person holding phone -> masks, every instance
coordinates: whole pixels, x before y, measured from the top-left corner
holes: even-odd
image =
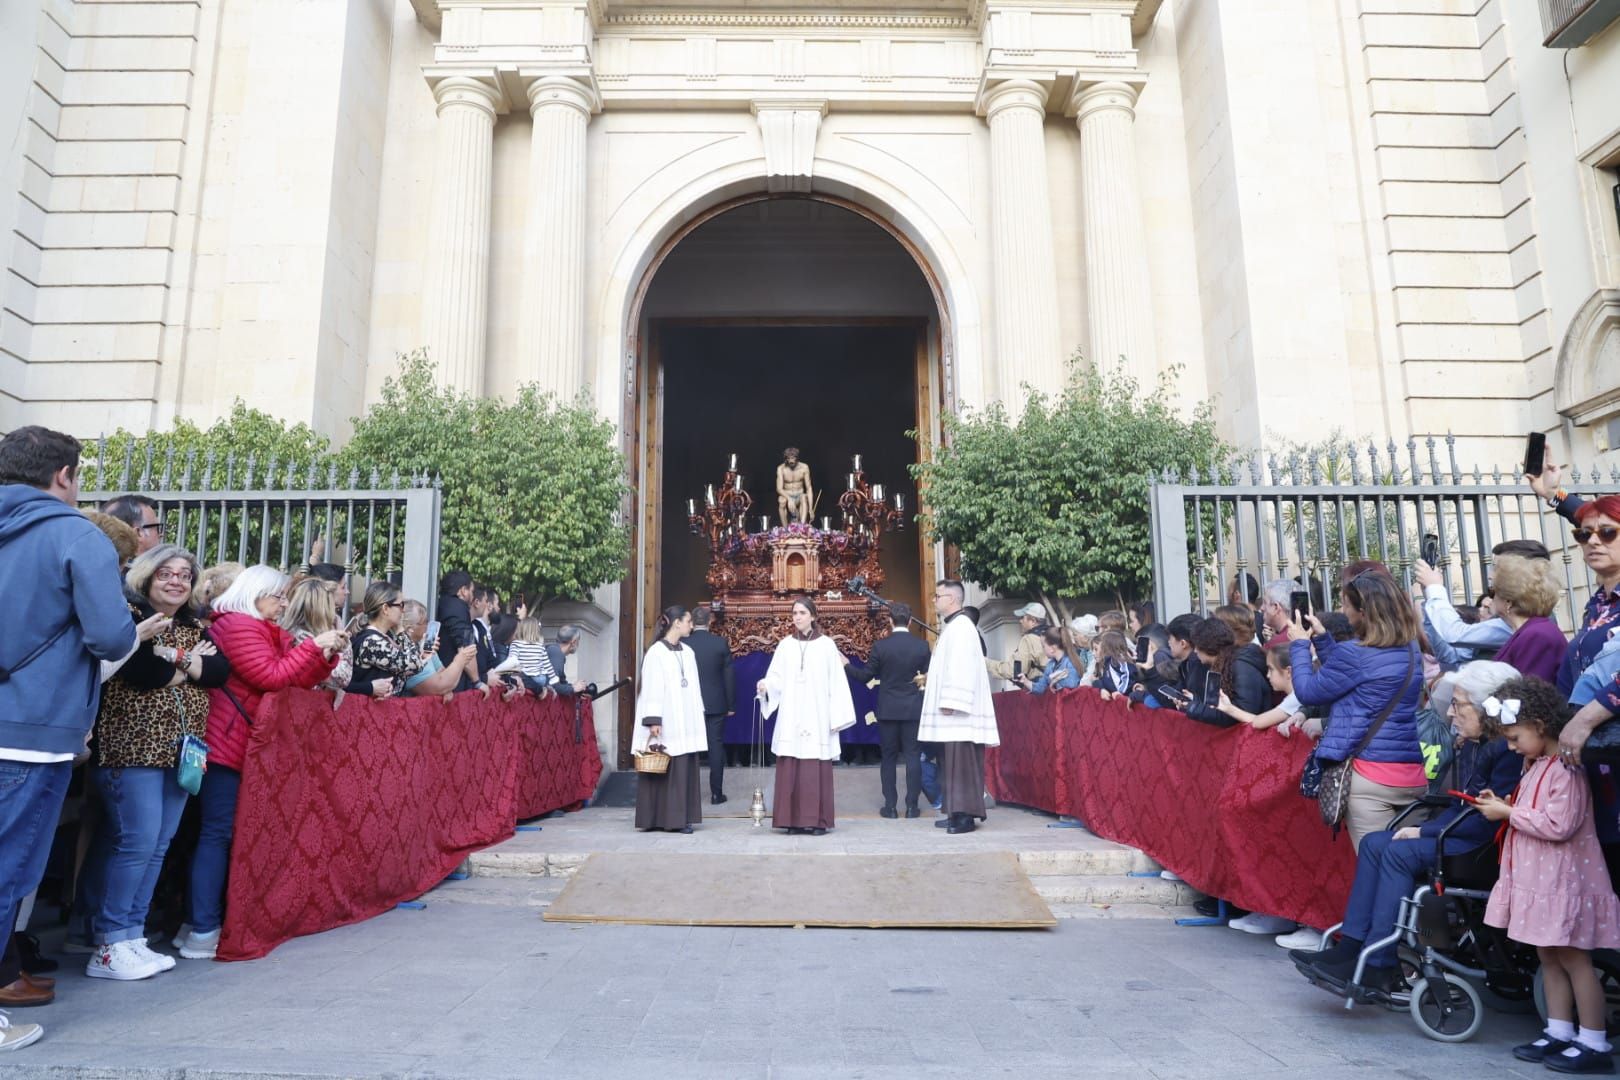
[[[460,684],[464,671],[475,662],[476,647],[469,644],[454,652],[450,665],[443,665],[437,652],[438,621],[429,621],[426,607],[420,600],[406,599],[401,610],[402,629],[407,639],[414,643],[421,653],[423,664],[416,673],[405,678],[404,693],[414,696],[444,696],[448,701]]]
[[[1419,623],[1413,604],[1387,570],[1376,563],[1343,585],[1344,611],[1357,638],[1339,643],[1325,629],[1319,616],[1311,615],[1308,627],[1296,620],[1289,629],[1294,692],[1302,704],[1329,708],[1329,718],[1315,756],[1323,763],[1350,762],[1348,809],[1345,820],[1353,846],[1359,849],[1362,838],[1385,827],[1392,816],[1426,791],[1428,781],[1416,720],[1422,682]],[[1312,664],[1313,649],[1321,667]]]
[[[400,589],[388,581],[374,581],[367,587],[362,604],[365,627],[354,639],[354,671],[348,688],[350,692],[365,694],[381,699],[403,692],[406,680],[420,670],[424,662],[421,652],[401,630],[404,602]]]
[[[1032,679],[1026,672],[1019,680],[1019,685],[1025,690],[1038,695],[1051,691],[1073,689],[1081,686],[1081,676],[1075,668],[1064,647],[1062,632],[1054,628],[1048,628],[1043,635],[1043,645],[1046,661],[1045,668]]]
[[[344,592],[334,583],[318,577],[308,577],[290,589],[287,606],[280,619],[281,626],[291,634],[295,642],[301,642],[338,628],[339,601]],[[317,688],[347,692],[353,673],[353,657],[351,644],[347,640],[337,654],[337,661],[332,672]],[[344,627],[344,634],[352,634],[352,627]]]
[[[1108,630],[1100,633],[1095,642],[1093,670],[1082,679],[1082,685],[1091,686],[1101,691],[1105,700],[1116,694],[1128,694],[1136,682],[1135,654],[1125,634],[1118,630]]]
[[[1271,699],[1270,685],[1266,677],[1264,653],[1256,646],[1239,650],[1231,628],[1225,620],[1214,616],[1202,621],[1193,632],[1192,643],[1196,655],[1205,668],[1204,682],[1183,710],[1192,719],[1219,727],[1235,726],[1238,720],[1221,709],[1223,693],[1231,705],[1247,713],[1258,714],[1266,711]]]
[[[1423,824],[1371,833],[1363,839],[1357,854],[1357,870],[1343,920],[1341,942],[1322,952],[1304,948],[1289,953],[1298,965],[1307,965],[1339,981],[1348,981],[1364,944],[1387,937],[1392,931],[1401,900],[1412,895],[1419,877],[1435,865],[1436,841],[1443,829],[1451,828],[1446,843],[1447,855],[1464,854],[1492,842],[1497,828],[1471,808],[1470,801],[1487,789],[1506,796],[1516,788],[1523,764],[1506,743],[1500,702],[1493,695],[1519,673],[1510,666],[1490,661],[1472,661],[1458,671],[1447,715],[1458,734],[1458,749],[1443,783],[1457,793],[1449,806]],[[1370,956],[1363,984],[1384,988],[1393,987],[1398,980],[1396,949],[1392,946]]]

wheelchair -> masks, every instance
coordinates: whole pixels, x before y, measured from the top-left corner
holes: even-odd
[[[1535,949],[1509,940],[1504,931],[1484,924],[1485,908],[1498,874],[1497,852],[1493,843],[1463,854],[1444,855],[1444,846],[1449,834],[1472,810],[1447,825],[1436,839],[1438,858],[1428,880],[1402,901],[1392,934],[1364,945],[1349,982],[1338,981],[1300,962],[1297,966],[1310,982],[1344,998],[1347,1010],[1359,1002],[1408,1012],[1424,1035],[1442,1042],[1463,1042],[1473,1037],[1483,1024],[1486,997],[1502,1011],[1528,1011],[1534,998],[1537,960]],[[1362,985],[1369,955],[1395,944],[1402,979],[1395,989],[1387,990]],[[1429,796],[1406,807],[1389,826],[1394,830],[1418,810],[1450,805],[1444,796]],[[1326,947],[1337,925],[1324,934],[1321,949]]]

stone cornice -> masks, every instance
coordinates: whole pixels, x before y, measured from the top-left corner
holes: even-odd
[[[747,11],[723,12],[647,11],[635,10],[616,12],[610,10],[601,25],[610,27],[761,28],[915,29],[920,30],[976,30],[977,23],[971,15],[894,12],[839,12]]]

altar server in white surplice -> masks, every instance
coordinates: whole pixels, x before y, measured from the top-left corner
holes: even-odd
[[[987,816],[984,795],[984,748],[1000,745],[991,688],[976,627],[964,611],[965,591],[960,581],[943,580],[935,588],[935,610],[944,621],[927,676],[918,741],[940,743],[944,817],[934,823],[953,834],[971,832]]]
[[[632,741],[632,752],[639,756],[650,746],[661,745],[672,760],[665,774],[638,773],[635,827],[648,831],[693,832],[692,825],[702,821],[698,755],[707,749],[705,716],[694,653],[681,642],[692,631],[692,617],[685,607],[671,606],[658,619],[660,635],[644,657],[636,707],[637,726]]]
[[[823,835],[834,823],[833,763],[840,755],[839,732],[855,724],[853,699],[844,670],[845,659],[834,642],[820,630],[815,605],[809,598],[796,599],[791,610],[795,633],[778,644],[765,678],[758,684],[763,716],[777,715],[771,749],[777,758],[772,827],[785,828],[789,834]]]

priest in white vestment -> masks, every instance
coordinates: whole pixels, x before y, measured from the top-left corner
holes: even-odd
[[[823,835],[834,826],[833,762],[841,755],[839,732],[856,723],[853,699],[844,670],[845,659],[832,639],[821,632],[814,603],[809,597],[796,600],[791,610],[795,633],[778,644],[765,677],[757,686],[764,716],[777,715],[771,747],[777,758],[772,827],[784,828],[791,834]]]
[[[984,748],[999,745],[992,691],[977,629],[964,611],[965,591],[960,581],[943,580],[935,587],[935,609],[943,622],[927,677],[918,736],[921,742],[935,742],[941,745],[941,780],[945,817],[935,822],[952,834],[971,832],[987,815],[984,794]]]
[[[682,641],[692,630],[692,616],[684,607],[672,606],[659,616],[660,636],[644,657],[636,706],[637,725],[632,741],[632,753],[640,757],[651,746],[661,746],[672,759],[665,774],[638,772],[635,827],[647,831],[693,832],[692,825],[702,821],[698,755],[707,749],[706,725],[695,655]]]

